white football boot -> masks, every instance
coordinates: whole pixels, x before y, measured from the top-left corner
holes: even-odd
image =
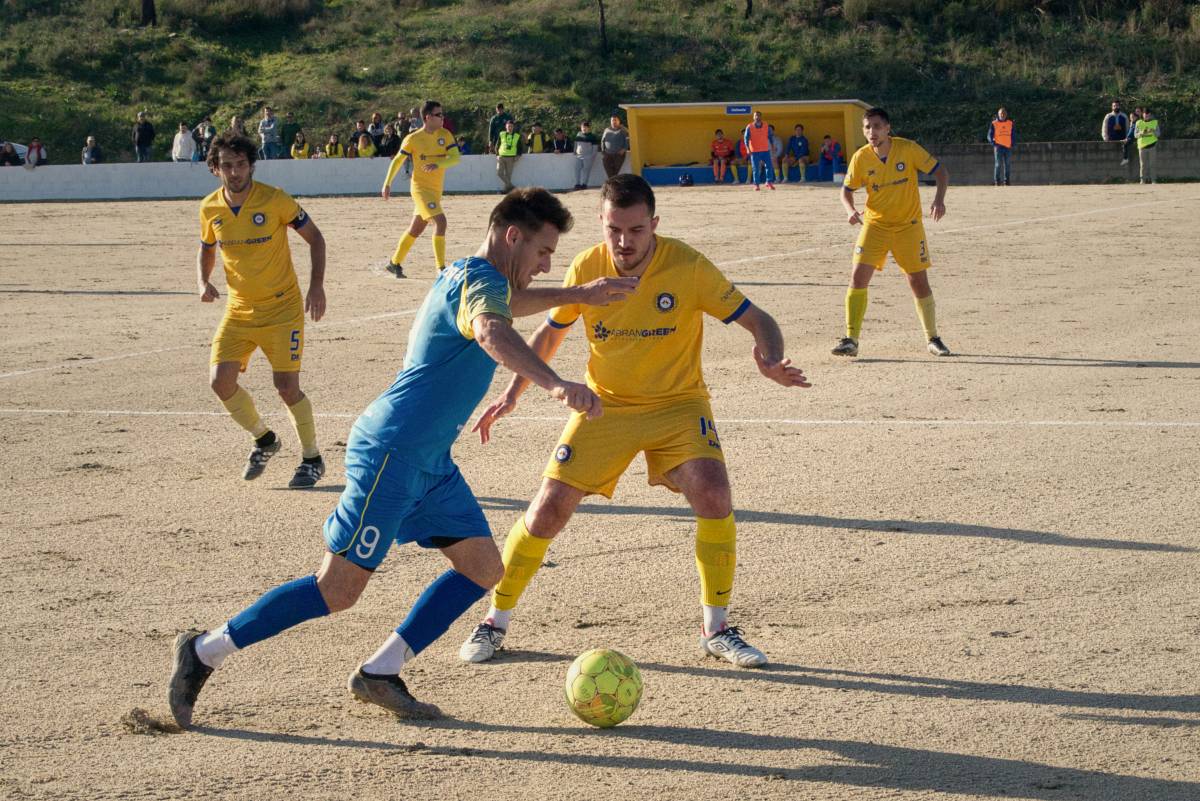
[[[506,630],[495,626],[485,621],[480,623],[469,638],[463,644],[460,648],[459,655],[461,660],[471,663],[481,663],[492,659],[501,648]]]
[[[743,638],[740,627],[727,627],[708,637],[701,634],[699,642],[702,651],[707,655],[718,658],[722,658],[737,666],[750,668],[765,666],[769,660],[763,652],[747,643]]]

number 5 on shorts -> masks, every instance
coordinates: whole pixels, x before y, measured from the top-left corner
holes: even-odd
[[[291,344],[290,348],[292,361],[298,361],[299,357],[299,350],[301,345],[300,338],[300,330],[297,329],[292,331],[290,340]]]

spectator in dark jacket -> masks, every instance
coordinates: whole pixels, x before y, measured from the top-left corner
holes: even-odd
[[[137,121],[133,128],[132,139],[136,154],[136,161],[140,163],[149,162],[151,158],[151,149],[155,134],[154,127],[149,121],[145,112],[137,112]]]
[[[0,167],[7,166],[20,166],[23,162],[22,158],[17,152],[12,142],[5,142],[0,149]]]
[[[377,151],[378,156],[390,158],[394,157],[399,151],[402,140],[402,137],[398,135],[394,124],[390,122],[384,125],[383,134],[380,139]]]
[[[565,131],[561,128],[556,128],[553,133],[553,137],[551,143],[553,153],[573,153],[574,142],[566,136]]]
[[[81,163],[86,165],[91,164],[98,164],[104,161],[103,153],[94,136],[87,136],[86,143],[81,153]]]

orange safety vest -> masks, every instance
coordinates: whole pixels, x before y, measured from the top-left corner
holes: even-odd
[[[750,142],[750,153],[770,152],[769,131],[768,125],[764,123],[758,128],[752,122],[748,127]]]
[[[1000,146],[1011,149],[1012,145],[1013,122],[1010,118],[1003,121],[994,120],[992,124],[993,128],[993,138],[994,144]]]

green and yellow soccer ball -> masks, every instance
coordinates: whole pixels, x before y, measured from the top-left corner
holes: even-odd
[[[565,695],[568,706],[583,721],[594,726],[604,728],[615,726],[630,717],[638,705],[642,694],[643,685],[639,669],[633,661],[619,652],[611,649],[594,649],[581,654],[573,663],[566,676]]]

